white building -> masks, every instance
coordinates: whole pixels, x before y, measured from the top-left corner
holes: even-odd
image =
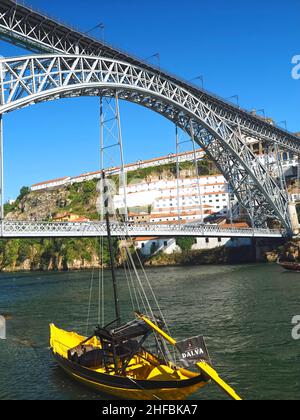
[[[178,247],[174,238],[170,239],[170,238],[144,237],[139,237],[134,240],[136,249],[140,250],[141,254],[146,257],[157,254],[157,253],[162,252],[166,254],[172,254],[175,252],[180,252],[180,248]]]
[[[32,185],[31,187],[31,191],[36,191],[46,189],[53,188],[69,184],[71,180],[71,178],[69,177],[63,177],[65,178],[60,178],[52,180],[46,181]]]
[[[202,220],[211,215],[217,215],[221,217],[227,217],[234,202],[230,200],[229,187],[222,175],[216,175],[212,176],[204,176],[197,178],[193,178],[165,180],[159,180],[148,183],[142,182],[127,186],[126,193],[127,207],[142,207],[144,212],[145,205],[151,208],[150,223],[160,224],[165,223],[178,223],[178,220],[190,223],[196,221]],[[119,195],[115,196],[114,203],[117,209],[124,208],[124,190],[120,187]]]
[[[226,247],[231,247],[250,246],[251,244],[251,239],[247,238],[207,238],[199,237],[201,238],[196,238],[196,243],[192,246],[192,250],[198,250],[213,249],[219,247],[225,246]]]
[[[139,250],[143,256],[148,257],[157,254],[161,252],[169,255],[175,253],[181,252],[180,247],[176,243],[176,239],[151,237],[139,237],[134,240],[135,247]],[[251,239],[245,238],[204,238],[195,238],[195,243],[192,247],[192,250],[206,250],[224,246],[228,248],[232,248],[244,246],[251,246]]]
[[[195,159],[195,155],[193,151],[191,152],[186,152],[177,154],[170,154],[166,156],[149,160],[143,160],[130,164],[124,165],[125,172],[130,172],[141,169],[152,167],[156,167],[174,163],[179,162],[179,163],[191,161],[191,162]],[[95,179],[101,179],[101,171],[96,171],[94,172],[88,172],[77,176],[71,177],[60,178],[56,180],[46,181],[32,185],[31,187],[31,191],[35,191],[66,185],[70,183],[79,183]],[[105,169],[106,175],[117,175],[121,173],[121,167],[112,167]],[[198,149],[196,152],[196,157],[198,160],[203,158],[206,155],[202,149]]]

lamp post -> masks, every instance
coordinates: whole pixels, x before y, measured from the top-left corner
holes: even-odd
[[[84,33],[85,35],[90,33],[95,30],[99,28],[101,31],[102,35],[102,39],[104,42],[104,34],[105,26],[102,22],[96,25],[96,26],[85,32]]]
[[[257,113],[261,112],[265,120],[266,118],[265,109],[262,108],[262,109],[257,110]]]
[[[190,80],[190,82],[197,80],[200,80],[201,82],[201,86],[203,90],[204,88],[204,79],[203,75],[200,75]]]
[[[285,120],[278,122],[277,125],[283,124],[285,127],[286,131],[288,131],[287,125],[287,121]]]
[[[147,61],[153,58],[157,58],[158,64],[159,69],[160,67],[160,53],[158,52],[144,59],[144,61]]]
[[[227,98],[226,99],[226,100],[235,99],[237,100],[237,105],[239,108],[239,96],[237,95],[233,95]]]

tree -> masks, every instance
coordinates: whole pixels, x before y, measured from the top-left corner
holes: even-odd
[[[180,247],[183,252],[187,252],[191,250],[193,245],[194,245],[195,241],[193,238],[189,237],[182,237],[177,239],[176,244]]]
[[[23,186],[20,191],[20,193],[18,199],[20,200],[30,193],[30,188],[25,186]]]

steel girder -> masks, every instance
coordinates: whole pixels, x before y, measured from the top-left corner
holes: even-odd
[[[288,197],[249,148],[239,130],[234,129],[197,97],[164,77],[125,62],[100,57],[61,55],[47,55],[45,56],[34,56],[0,60],[1,101],[0,114],[12,111],[34,103],[66,97],[89,95],[113,96],[117,90],[120,98],[142,105],[159,113],[180,126],[190,134],[192,128],[197,142],[217,164],[234,191],[240,202],[247,209],[255,227],[262,226],[270,216],[278,219],[289,232],[291,228],[288,207]]]
[[[164,225],[111,223],[111,232],[113,236],[122,237],[130,235],[132,237],[144,236],[177,237],[187,236],[200,237],[217,237],[230,238],[234,237],[255,238],[281,238],[283,234],[282,230],[271,229],[229,228],[223,228],[217,225]],[[1,226],[0,232],[0,236],[8,238],[15,237],[91,237],[107,236],[106,226],[105,222],[47,222],[25,221],[11,221],[5,220],[0,222]]]
[[[243,136],[250,136],[259,140],[278,144],[282,148],[300,154],[300,139],[295,135],[270,124],[263,119],[253,115],[247,111],[233,105],[220,98],[169,73],[153,66],[139,58],[115,48],[75,29],[46,16],[41,13],[21,4],[17,4],[14,0],[0,0],[0,36],[7,41],[25,46],[25,48],[40,52],[87,55],[107,57],[126,62],[143,68],[157,75],[162,75],[169,81],[187,90],[192,94],[235,129],[239,127]]]

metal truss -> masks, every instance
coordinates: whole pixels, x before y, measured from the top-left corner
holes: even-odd
[[[248,238],[280,238],[284,236],[284,232],[280,230],[265,229],[235,228],[223,228],[217,225],[194,224],[190,225],[163,225],[141,224],[112,223],[111,226],[112,235],[118,237],[131,236],[132,238],[137,237],[179,237],[186,236],[197,237]],[[107,236],[106,226],[105,222],[85,222],[81,223],[77,222],[54,222],[6,221],[1,221],[1,232],[0,236],[6,238],[17,238],[25,237],[29,238],[40,237],[92,237]]]
[[[300,140],[297,136],[269,123],[265,120],[227,102],[221,98],[183,80],[159,68],[154,67],[145,61],[91,37],[86,34],[48,17],[44,14],[13,0],[0,0],[0,36],[9,42],[17,44],[36,52],[43,52],[99,56],[116,59],[140,67],[157,75],[162,76],[170,82],[188,91],[195,96],[234,129],[239,128],[243,136],[248,136],[271,143],[277,143],[282,148],[290,150],[296,153],[300,153]]]
[[[118,93],[116,92],[114,98],[106,98],[100,97],[100,152],[101,150],[100,166],[101,170],[105,170],[105,168],[114,167],[120,167],[120,174],[119,178],[120,188],[123,192],[123,207],[119,209],[124,221],[128,223],[128,211],[126,191],[127,177],[126,179],[123,141],[121,125],[120,111]],[[98,210],[100,210],[101,220],[104,220],[105,209],[104,206],[105,200],[102,195],[103,191],[102,190],[98,200]],[[109,196],[109,201],[113,208],[113,202]]]
[[[169,119],[188,133],[194,132],[195,140],[215,162],[231,186],[235,195],[248,212],[255,227],[264,226],[268,218],[277,218],[287,230],[292,231],[288,209],[288,196],[276,182],[248,146],[239,128],[235,129],[196,96],[164,77],[125,62],[99,57],[60,55],[44,55],[0,60],[1,103],[0,115],[36,103],[65,97],[88,96],[101,96],[114,97],[118,92],[118,98],[133,102],[153,110]]]

